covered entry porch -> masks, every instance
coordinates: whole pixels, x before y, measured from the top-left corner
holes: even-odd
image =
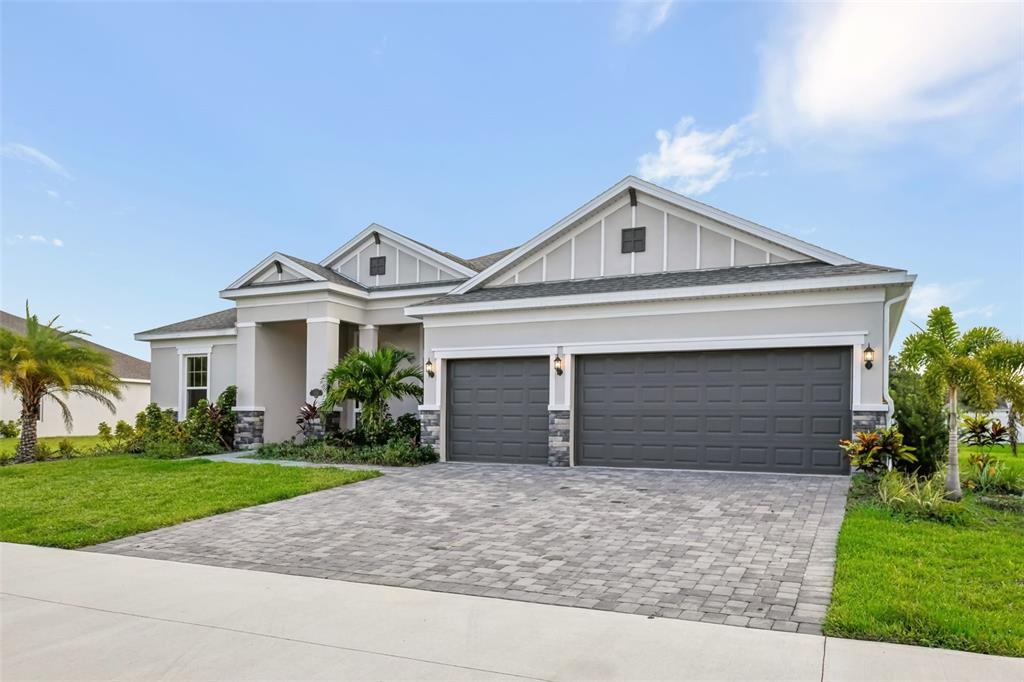
[[[421,326],[417,324],[370,324],[348,321],[335,317],[319,316],[302,319],[240,320],[237,324],[237,376],[238,396],[235,447],[250,449],[266,443],[287,440],[299,434],[296,417],[302,405],[311,400],[309,391],[321,387],[324,374],[352,349],[357,348],[372,351],[383,345],[390,345],[412,351],[418,360],[422,354]],[[348,400],[327,419],[326,427],[349,429],[355,426],[358,406]],[[416,410],[416,403],[396,402],[390,407],[394,415]]]

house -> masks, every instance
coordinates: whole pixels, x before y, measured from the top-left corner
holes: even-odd
[[[72,430],[67,429],[59,406],[49,398],[43,398],[37,430],[38,436],[96,435],[100,421],[113,425],[121,419],[133,424],[137,414],[146,408],[150,401],[150,363],[140,359],[83,339],[83,343],[110,356],[114,372],[123,383],[121,399],[114,401],[116,409],[114,413],[100,403],[86,396],[72,395],[65,400],[73,416]],[[6,389],[0,389],[0,420],[21,420],[21,403],[17,395]],[[0,326],[19,334],[25,334],[26,319],[0,310]]]
[[[859,262],[629,176],[519,246],[468,260],[373,223],[318,263],[274,252],[219,292],[232,308],[136,334],[152,344],[153,400],[178,412],[233,383],[238,386],[238,442],[249,448],[295,435],[295,412],[329,367],[351,348],[390,344],[414,351],[424,367],[423,439],[449,461],[829,473],[849,471],[835,441],[889,420],[886,358],[915,277],[906,271]],[[346,405],[330,417],[342,426],[353,426],[356,406]],[[391,406],[394,413],[418,409],[412,403]]]

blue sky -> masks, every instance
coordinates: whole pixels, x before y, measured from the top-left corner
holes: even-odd
[[[274,249],[317,261],[373,220],[467,258],[521,243],[629,173],[638,174],[717,206],[863,261],[905,268],[920,275],[908,317],[920,319],[930,306],[947,302],[965,325],[993,324],[1016,336],[1024,335],[1024,149],[1021,91],[1024,41],[1020,5],[822,6],[633,2],[541,4],[4,3],[2,29],[2,306],[18,313],[28,298],[36,312],[88,330],[99,343],[148,358],[148,345],[132,341],[133,332],[228,307],[215,293]]]

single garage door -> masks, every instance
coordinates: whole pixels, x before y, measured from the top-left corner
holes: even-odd
[[[576,360],[576,460],[579,465],[765,471],[804,473],[847,473],[849,468],[836,443],[851,434],[850,378],[852,353],[849,348],[813,348],[579,356]]]
[[[470,359],[448,361],[447,451],[449,460],[468,462],[516,463],[546,464],[548,447],[548,404],[549,390],[548,359],[543,357]]]

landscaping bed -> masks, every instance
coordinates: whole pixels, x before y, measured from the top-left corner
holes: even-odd
[[[832,601],[823,627],[826,635],[949,648],[989,654],[1024,656],[1024,535],[1024,515],[1016,505],[1021,496],[1002,492],[972,492],[969,467],[970,448],[964,448],[961,457],[966,486],[964,500],[930,515],[919,512],[897,511],[881,502],[874,487],[863,474],[855,476],[837,546],[837,562]],[[1012,457],[1007,450],[998,453],[1005,469],[1024,470],[1024,456]]]
[[[414,441],[401,439],[378,445],[341,443],[330,439],[315,439],[301,443],[289,442],[269,444],[262,446],[248,457],[256,459],[302,461],[321,463],[352,464],[361,464],[377,466],[419,466],[437,461],[437,454],[433,449],[425,446],[417,445]]]
[[[108,456],[26,464],[0,469],[0,541],[69,548],[81,547],[250,506],[281,500],[379,476],[379,472],[219,463],[202,460],[169,461],[128,456]]]

